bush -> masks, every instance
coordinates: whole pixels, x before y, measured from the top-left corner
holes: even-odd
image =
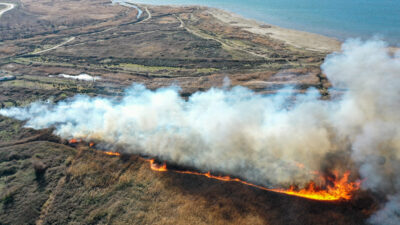
[[[36,179],[41,179],[43,176],[47,168],[47,166],[41,161],[37,159],[34,159],[36,160],[32,160],[34,161],[32,162],[35,173]]]
[[[0,200],[0,202],[1,202],[6,206],[12,203],[13,201],[14,203],[14,192],[12,191],[10,191],[4,195]]]

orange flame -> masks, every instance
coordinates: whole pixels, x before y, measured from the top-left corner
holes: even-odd
[[[326,188],[316,187],[315,182],[310,182],[308,186],[302,189],[296,190],[294,186],[291,186],[288,190],[282,189],[273,189],[250,183],[242,180],[238,178],[232,178],[228,176],[220,176],[212,175],[210,172],[204,173],[190,171],[186,171],[172,170],[174,172],[184,174],[188,174],[200,176],[204,176],[208,178],[214,179],[226,182],[236,182],[240,183],[260,189],[273,192],[305,198],[316,200],[325,201],[350,200],[354,191],[358,190],[360,186],[360,182],[350,182],[348,179],[351,172],[346,172],[340,179],[337,172],[335,172],[335,179],[332,179],[331,181],[333,185],[327,185]],[[168,171],[165,162],[161,165],[156,164],[154,160],[145,160],[151,163],[150,164],[151,169],[157,171]]]
[[[307,188],[296,190],[292,185],[289,190],[278,189],[272,190],[272,191],[300,197],[318,200],[329,201],[341,200],[342,199],[346,200],[350,200],[352,196],[352,193],[360,188],[360,182],[349,182],[348,177],[349,179],[350,172],[346,172],[340,179],[337,172],[335,172],[335,179],[331,180],[334,185],[328,185],[325,189],[317,188],[314,182],[310,182]]]
[[[232,178],[228,176],[219,176],[213,175],[209,172],[205,173],[189,171],[170,170],[177,173],[194,175],[201,176],[226,182],[237,182],[260,189],[268,191],[310,199],[322,201],[331,201],[346,200],[350,200],[353,192],[358,190],[360,186],[361,182],[350,182],[348,178],[349,178],[350,172],[344,173],[341,179],[338,172],[334,172],[335,178],[328,179],[333,184],[328,185],[324,188],[315,186],[317,185],[313,182],[310,182],[308,186],[305,188],[297,190],[293,185],[288,189],[273,189],[250,183],[242,180],[238,178]],[[166,163],[159,164],[153,159],[143,159],[148,162],[149,162],[151,170],[159,172],[164,172],[168,171]],[[120,153],[114,152],[103,152],[104,154],[112,156],[120,156]]]
[[[89,147],[92,147],[96,144],[94,142],[90,142],[89,145]]]
[[[79,142],[81,142],[77,139],[70,139],[69,142],[69,144],[75,144]]]
[[[120,156],[121,154],[117,152],[102,152],[105,154],[111,156]]]
[[[154,159],[149,159],[151,160],[144,159],[150,163],[150,167],[153,171],[164,172],[168,171],[167,168],[167,166],[165,162],[162,164],[160,164],[156,163]]]

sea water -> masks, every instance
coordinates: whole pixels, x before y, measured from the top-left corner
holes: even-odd
[[[376,37],[382,38],[392,45],[400,46],[400,0],[246,0],[248,1],[240,0],[133,0],[134,2],[146,4],[167,5],[201,5],[220,8],[236,13],[242,16],[263,22],[283,27],[317,33],[343,40],[350,38],[357,38],[368,39]]]

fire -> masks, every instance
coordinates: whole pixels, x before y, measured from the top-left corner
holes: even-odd
[[[349,178],[350,172],[346,172],[340,179],[339,173],[335,171],[335,179],[329,179],[333,185],[328,185],[324,188],[315,186],[317,185],[313,182],[310,182],[308,186],[305,188],[297,190],[293,185],[288,189],[273,189],[250,183],[242,180],[238,178],[232,178],[228,176],[220,176],[212,175],[210,172],[204,173],[190,171],[186,171],[172,170],[174,172],[184,174],[188,174],[200,176],[204,176],[208,178],[214,179],[226,182],[236,182],[240,183],[260,189],[273,192],[305,198],[316,200],[325,201],[350,200],[354,191],[358,190],[360,186],[360,182],[350,182],[348,178]],[[153,159],[149,160],[151,169],[155,171],[168,171],[165,162],[161,165],[156,164]]]
[[[165,162],[162,164],[161,165],[155,162],[155,160],[153,159],[148,160],[146,158],[146,162],[147,161],[150,163],[150,168],[155,171],[161,172],[165,172],[168,171],[167,168],[167,166]]]
[[[67,142],[70,144],[75,144],[82,143],[82,139],[71,139]],[[92,147],[96,144],[94,142],[90,142],[89,145],[89,147]]]
[[[81,142],[77,139],[70,139],[69,142],[69,144],[75,144],[79,142]]]
[[[342,199],[346,200],[350,200],[353,192],[359,189],[361,182],[349,182],[348,177],[349,179],[350,172],[346,172],[340,179],[337,172],[335,172],[335,179],[331,179],[332,185],[328,185],[325,189],[318,188],[314,182],[310,182],[307,188],[296,190],[293,186],[287,190],[277,189],[272,191],[300,197],[318,200],[327,201],[333,201]]]
[[[340,177],[338,172],[334,172],[334,178],[328,178],[329,184],[322,187],[318,186],[312,181],[308,184],[306,188],[300,189],[296,189],[293,185],[288,189],[273,189],[250,183],[242,180],[238,178],[232,178],[228,176],[219,176],[213,175],[209,172],[205,173],[191,171],[169,170],[176,173],[187,174],[199,176],[204,176],[211,179],[214,179],[226,182],[237,182],[260,189],[268,191],[310,199],[324,201],[351,200],[353,192],[358,190],[360,186],[360,182],[350,182],[349,179],[350,172],[346,172]],[[154,159],[143,159],[148,162],[149,162],[151,170],[159,172],[164,172],[169,171],[165,162],[161,164],[157,163]],[[120,156],[120,153],[114,152],[103,152],[104,154],[112,156]],[[322,176],[321,179],[325,180]]]
[[[120,156],[121,154],[117,152],[102,152],[105,154],[111,156]]]
[[[196,172],[186,171],[178,171],[176,170],[175,172],[183,174],[188,174],[200,176],[204,176],[209,178],[218,180],[228,182],[239,182],[247,184],[247,183],[237,178],[232,178],[228,176],[217,176],[213,175],[209,172],[205,173]]]

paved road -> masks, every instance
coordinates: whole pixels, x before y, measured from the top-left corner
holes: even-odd
[[[0,5],[4,5],[7,7],[4,9],[0,10],[0,17],[6,12],[13,9],[15,6],[14,4],[8,3],[0,3]]]
[[[140,23],[145,22],[151,19],[152,17],[151,12],[147,9],[149,8],[145,7],[145,10],[148,15],[149,16],[145,19],[137,23]]]
[[[139,7],[135,5],[135,1],[133,0],[112,0],[113,5],[114,4],[116,3],[125,6],[134,8],[139,11],[138,12],[137,19],[139,19],[143,13],[143,12]],[[146,22],[152,18],[151,12],[149,11],[147,7],[145,7],[145,10],[148,16],[147,18],[137,23],[139,23]]]
[[[120,4],[120,5],[129,7],[134,8],[138,11],[137,19],[139,19],[141,16],[143,12],[137,5],[136,7],[136,4],[134,0],[112,0],[112,3],[115,4]]]

